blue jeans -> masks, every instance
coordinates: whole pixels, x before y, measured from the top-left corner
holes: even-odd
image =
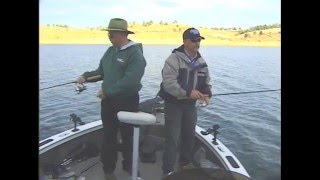
[[[194,104],[175,104],[167,102],[164,103],[165,119],[165,148],[163,156],[163,162],[162,169],[164,174],[174,171],[174,167],[176,160],[178,146],[180,151],[179,162],[180,165],[185,165],[191,162],[192,158],[192,149],[194,144],[195,134],[195,128],[197,120],[197,112],[196,108]]]

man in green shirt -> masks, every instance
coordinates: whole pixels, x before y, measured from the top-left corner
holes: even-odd
[[[97,96],[101,99],[101,115],[103,126],[104,137],[101,154],[101,159],[106,179],[111,180],[117,179],[113,172],[116,168],[117,154],[117,131],[120,129],[123,147],[122,154],[124,160],[122,162],[122,168],[126,171],[131,174],[132,164],[133,125],[120,122],[117,118],[117,113],[120,111],[124,111],[137,112],[139,105],[139,92],[142,87],[141,80],[144,73],[146,64],[141,43],[136,43],[128,39],[128,34],[135,34],[127,29],[127,22],[123,19],[115,18],[110,20],[109,25],[107,30],[109,38],[112,44],[107,50],[101,59],[98,68],[93,71],[83,73],[76,81],[79,83],[84,83],[93,77],[100,77],[103,81]]]

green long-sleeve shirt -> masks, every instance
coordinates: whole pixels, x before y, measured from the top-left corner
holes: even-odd
[[[109,47],[103,56],[100,61],[99,67],[95,71],[86,72],[82,75],[86,78],[93,76],[99,75],[103,75],[102,89],[107,97],[113,97],[118,98],[125,97],[133,95],[137,93],[142,87],[141,80],[145,70],[146,62],[144,57],[141,43],[134,43],[133,41],[129,41],[129,43],[122,47],[120,50],[113,46]]]

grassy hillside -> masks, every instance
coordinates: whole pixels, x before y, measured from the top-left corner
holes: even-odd
[[[238,46],[261,46],[280,47],[281,32],[281,28],[276,28],[250,32],[243,34],[239,34],[239,31],[235,30],[217,30],[210,28],[197,27],[200,31],[201,35],[207,38],[201,42],[201,45],[215,45]],[[73,28],[67,27],[45,26],[40,26],[39,33],[40,31],[40,44],[110,44],[107,34],[107,32],[96,28]],[[182,32],[191,26],[180,24],[167,24],[169,25],[153,24],[148,26],[144,26],[141,24],[136,24],[134,25],[130,25],[129,30],[135,32],[135,34],[129,35],[129,39],[146,44],[174,44],[178,45],[182,43]]]

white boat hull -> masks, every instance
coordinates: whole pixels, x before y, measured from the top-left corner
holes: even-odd
[[[84,142],[89,142],[96,145],[98,149],[101,147],[100,137],[102,136],[102,124],[101,120],[93,122],[77,127],[78,131],[72,132],[73,128],[50,137],[41,141],[39,149],[40,163],[40,170],[43,164],[54,164],[59,165],[68,163],[67,158],[72,156],[72,153],[76,153],[74,149],[80,144]],[[213,137],[211,134],[206,135],[202,135],[201,132],[205,130],[200,127],[196,125],[196,137],[198,144],[201,144],[208,154],[209,151],[214,160],[216,158],[215,163],[209,162],[209,166],[218,166],[219,168],[223,168],[229,171],[235,172],[249,179],[250,176],[240,162],[234,155],[223,143],[216,139],[217,145],[212,143]],[[84,177],[84,172],[81,172],[88,166],[92,166],[97,165],[96,169],[101,163],[98,154],[95,154],[94,157],[89,158],[84,160],[76,160],[80,162],[83,161],[88,161],[85,166],[77,170],[73,168],[75,177]],[[157,173],[151,173],[151,175],[158,174],[160,180],[161,174],[161,157],[162,155],[157,152],[157,163],[154,164],[156,169],[158,167]],[[66,167],[75,166],[75,162],[70,162]],[[157,119],[163,118],[163,114],[157,114]],[[46,169],[44,171],[45,176],[50,177]],[[146,169],[152,166],[145,164]],[[102,167],[99,167],[101,175],[102,173]],[[157,124],[161,126],[161,121]],[[147,180],[147,176],[143,178]],[[71,157],[69,161],[72,161]],[[140,163],[140,167],[143,163]],[[146,171],[150,171],[150,169]]]

